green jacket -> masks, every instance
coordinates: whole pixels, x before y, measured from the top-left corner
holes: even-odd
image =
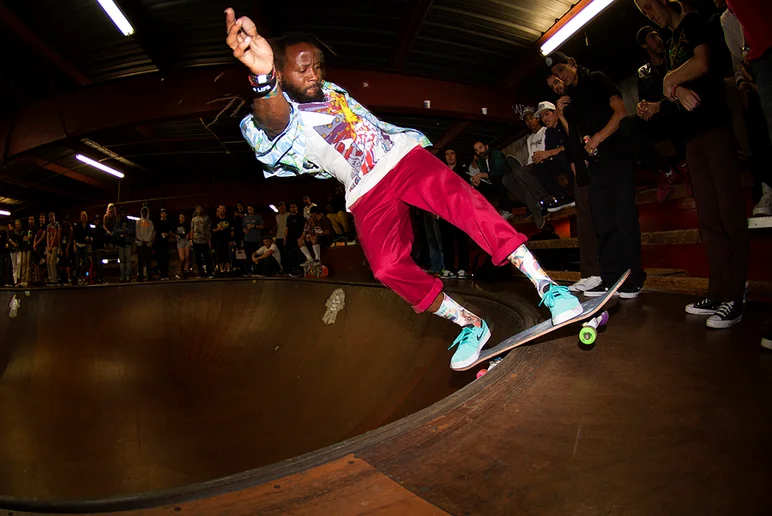
[[[479,159],[478,157],[478,165],[480,172],[484,172],[488,173],[490,181],[494,184],[501,184],[503,178],[506,173],[510,172],[510,168],[506,161],[504,154],[498,150],[489,150],[487,160]]]

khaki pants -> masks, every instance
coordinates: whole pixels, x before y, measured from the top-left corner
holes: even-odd
[[[340,212],[327,214],[327,218],[332,222],[333,228],[336,234],[348,233],[350,230],[350,224],[347,212],[342,211],[338,211]]]
[[[53,247],[46,250],[46,262],[48,273],[48,281],[51,283],[58,283],[57,264],[58,264],[59,248],[57,247]]]
[[[24,286],[28,285],[30,281],[32,263],[31,265],[32,255],[31,251],[26,250],[20,252],[20,258],[19,262],[21,281]]]

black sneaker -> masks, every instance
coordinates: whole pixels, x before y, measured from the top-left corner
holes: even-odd
[[[547,211],[550,213],[554,213],[566,208],[575,206],[575,202],[566,196],[559,199],[554,198],[546,204]]]
[[[686,305],[685,309],[686,313],[693,315],[713,315],[716,311],[720,307],[721,303],[717,301],[714,301],[708,298],[706,298],[698,302]]]
[[[737,303],[732,301],[722,303],[715,313],[707,319],[706,324],[708,327],[717,329],[728,328],[738,323],[742,320],[742,303]]]
[[[633,299],[637,298],[640,294],[642,290],[642,285],[630,285],[624,284],[619,288],[618,293],[619,297],[623,299]]]
[[[608,293],[609,288],[608,284],[602,283],[595,287],[594,288],[583,291],[583,294],[588,297],[599,297],[603,296]],[[619,295],[617,290],[617,293],[614,295]]]

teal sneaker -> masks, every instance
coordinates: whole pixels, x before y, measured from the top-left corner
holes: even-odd
[[[552,284],[549,289],[542,298],[540,305],[544,304],[551,310],[553,327],[578,316],[583,312],[583,307],[577,298],[571,294],[567,287]]]
[[[490,330],[484,320],[479,328],[475,326],[471,325],[463,327],[462,331],[452,344],[448,349],[458,346],[451,360],[450,365],[452,369],[462,369],[467,367],[474,363],[479,358],[480,352],[491,336]]]

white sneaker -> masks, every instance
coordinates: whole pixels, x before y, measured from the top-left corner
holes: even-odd
[[[762,196],[759,202],[753,209],[752,214],[754,217],[759,216],[772,216],[772,194]]]
[[[767,349],[772,350],[772,336],[766,336],[768,337],[763,337],[761,341],[761,346]]]
[[[501,210],[500,209],[500,213],[504,220],[509,220],[513,218],[514,216],[511,211]]]
[[[600,276],[590,276],[592,277],[583,278],[568,287],[570,292],[582,292],[586,290],[592,289],[596,287],[602,283],[602,280]]]
[[[467,279],[467,273],[463,270],[459,270],[457,274],[458,278],[461,279]]]
[[[313,259],[309,259],[311,260],[307,260],[301,264],[301,267],[309,267],[313,265],[315,263]]]
[[[456,278],[456,274],[448,270],[444,270],[439,273],[440,278],[445,279],[449,279]]]

